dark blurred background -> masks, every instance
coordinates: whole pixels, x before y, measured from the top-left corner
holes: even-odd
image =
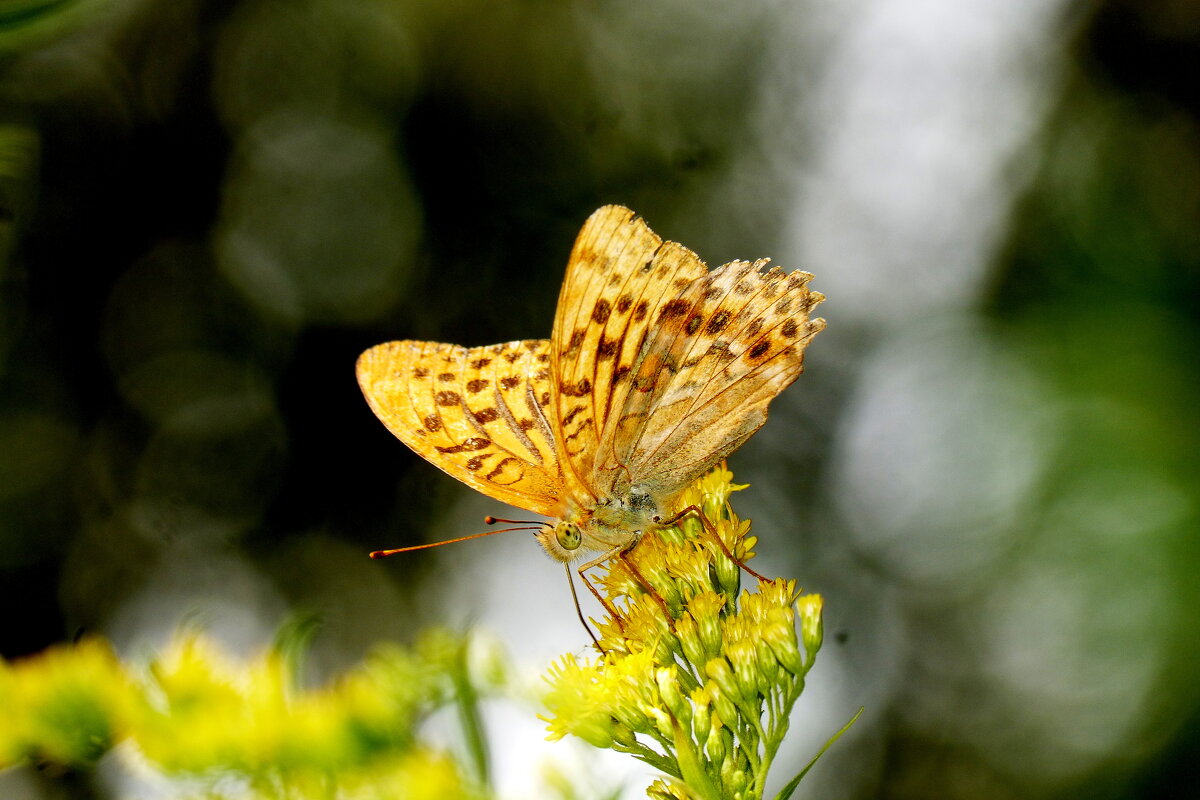
[[[713,264],[764,256],[815,273],[829,327],[810,346],[807,373],[773,405],[771,423],[731,461],[737,479],[753,483],[736,507],[756,523],[762,567],[826,595],[826,647],[796,717],[787,757],[796,769],[862,704],[867,712],[804,783],[809,798],[1200,798],[1200,583],[1200,346],[1200,4],[1189,0],[866,0],[787,3],[403,0],[2,0],[0,13],[0,654],[10,659],[94,631],[135,655],[190,619],[248,651],[297,613],[322,619],[312,661],[325,676],[354,662],[371,644],[439,621],[490,629],[532,681],[553,655],[585,646],[560,570],[518,533],[379,564],[366,551],[476,532],[496,508],[409,454],[370,414],[353,379],[357,353],[388,338],[422,338],[476,345],[547,335],[572,236],[595,206],[620,201]],[[525,708],[494,716],[501,785],[512,796],[537,796],[522,780],[566,751]],[[153,788],[110,768],[96,789],[101,796],[156,797]],[[3,783],[0,795],[43,798],[48,782]]]

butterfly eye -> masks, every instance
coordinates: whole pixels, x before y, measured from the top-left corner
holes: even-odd
[[[577,549],[581,546],[582,536],[580,529],[576,524],[569,522],[561,522],[555,526],[554,533],[557,543],[565,550],[573,550]]]

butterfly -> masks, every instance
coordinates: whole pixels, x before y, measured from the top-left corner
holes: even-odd
[[[808,289],[811,274],[764,268],[768,260],[730,262],[712,271],[687,247],[660,238],[630,209],[610,204],[595,211],[584,224],[570,256],[550,337],[472,348],[426,341],[394,341],[368,349],[357,361],[357,379],[373,412],[396,437],[438,468],[490,498],[551,518],[536,528],[535,537],[550,556],[569,565],[587,553],[601,553],[578,568],[580,572],[630,550],[646,532],[663,523],[662,514],[683,489],[738,448],[766,422],[769,403],[801,374],[805,347],[826,323],[809,315],[824,296]]]

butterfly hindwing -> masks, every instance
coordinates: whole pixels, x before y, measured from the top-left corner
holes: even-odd
[[[381,344],[363,353],[357,364],[358,381],[373,411],[394,435],[423,457],[458,480],[497,500],[542,514],[559,513],[563,486],[548,408],[551,401],[550,344],[548,340],[527,340],[470,349],[455,345],[416,341],[400,341]]]
[[[671,301],[672,315],[665,315],[653,328],[636,366],[631,389],[618,416],[611,418],[601,437],[601,450],[610,451],[625,468],[613,478],[642,484],[655,496],[669,497],[736,449],[766,422],[768,404],[802,372],[804,350],[809,340],[824,326],[824,320],[810,320],[809,311],[824,298],[806,287],[811,275],[798,271],[787,274],[777,268],[761,271],[766,262],[733,261],[692,282]]]

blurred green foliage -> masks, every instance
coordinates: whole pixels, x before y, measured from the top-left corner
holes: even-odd
[[[110,0],[0,0],[0,55],[46,42],[68,31],[73,27],[84,22],[99,9],[109,4]]]

